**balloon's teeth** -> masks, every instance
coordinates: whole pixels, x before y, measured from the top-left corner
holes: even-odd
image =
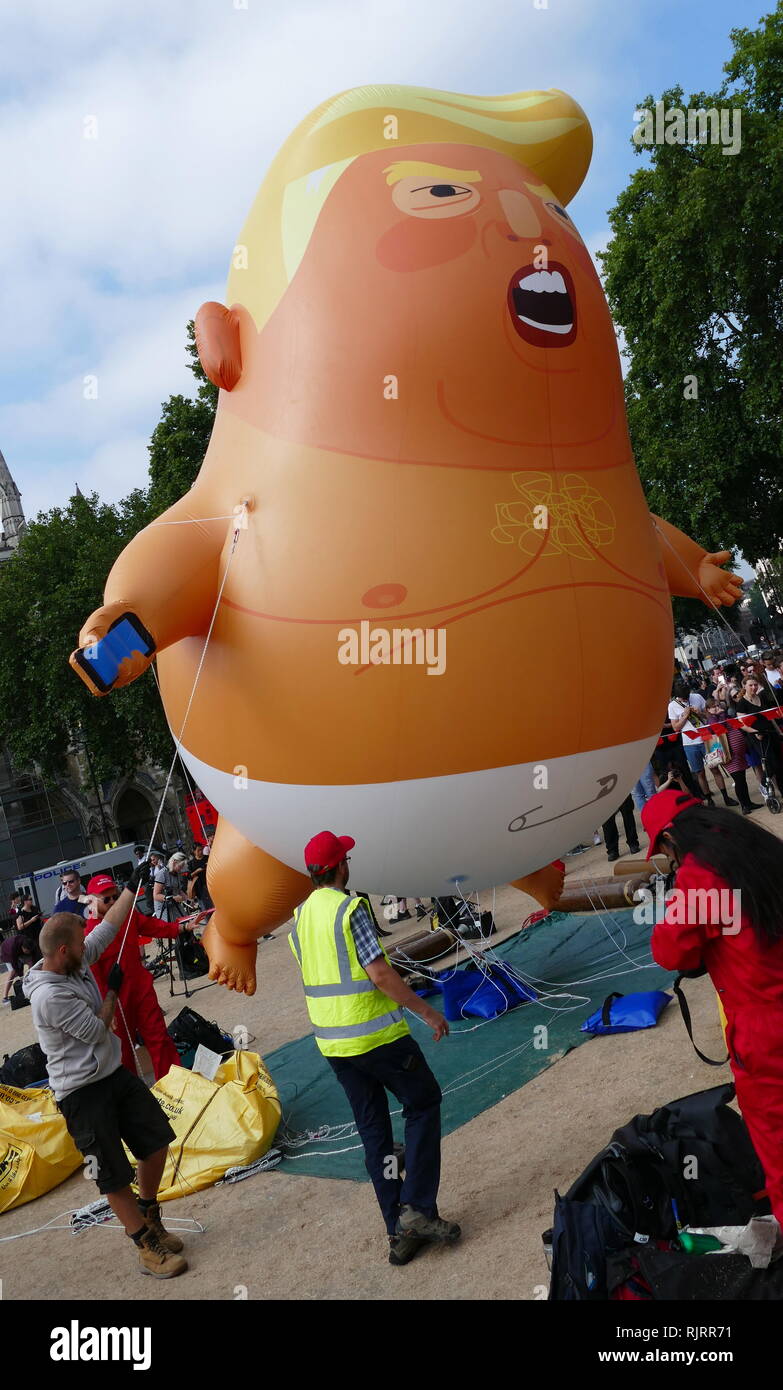
[[[518,288],[536,293],[554,293],[567,294],[567,289],[561,272],[540,270],[528,274],[518,281]]]

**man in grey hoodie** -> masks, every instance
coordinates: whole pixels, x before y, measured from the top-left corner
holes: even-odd
[[[138,868],[100,923],[85,939],[83,919],[66,911],[53,915],[40,931],[40,947],[44,957],[29,971],[22,988],[30,1001],[38,1041],[45,1054],[50,1084],[75,1144],[92,1165],[97,1184],[137,1248],[141,1271],[163,1280],[187,1270],[180,1239],[164,1230],[157,1194],[170,1142],[176,1137],[160,1105],[142,1081],[121,1065],[121,1044],[111,1027],[123,974],[119,961],[112,968],[104,1001],[89,966],[109,947],[132,909],[139,880]],[[123,1147],[123,1140],[137,1159],[138,1201],[131,1188],[132,1169]]]

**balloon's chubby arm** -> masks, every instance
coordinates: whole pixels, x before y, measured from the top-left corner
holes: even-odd
[[[652,519],[658,534],[659,546],[670,593],[674,596],[700,598],[709,606],[731,606],[742,597],[742,580],[739,576],[722,568],[731,557],[731,551],[710,553],[662,518],[653,515]]]
[[[79,634],[79,648],[72,654],[69,662],[94,695],[102,695],[132,682],[147,669],[157,652],[184,638],[207,630],[216,602],[220,558],[228,533],[228,521],[199,520],[192,492],[137,535],[117,559],[107,582],[104,604],[89,616]]]

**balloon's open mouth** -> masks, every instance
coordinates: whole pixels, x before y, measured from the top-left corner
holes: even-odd
[[[576,332],[576,311],[574,285],[570,272],[561,264],[550,261],[545,271],[530,265],[515,272],[508,289],[508,306],[516,331],[526,341],[539,347],[563,347],[573,342]]]

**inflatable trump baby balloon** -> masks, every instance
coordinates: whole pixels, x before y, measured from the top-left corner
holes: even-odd
[[[221,392],[214,430],[198,479],[183,500],[133,539],[109,575],[104,604],[84,625],[72,663],[99,694],[133,680],[157,657],[166,716],[191,774],[221,814],[208,871],[216,911],[205,940],[214,979],[252,994],[257,938],[285,921],[309,891],[302,846],[323,827],[355,837],[351,877],[363,890],[418,895],[464,892],[510,880],[551,906],[562,886],[562,867],[551,863],[616,809],[645,764],[658,736],[672,668],[671,593],[731,604],[740,581],[722,569],[729,552],[712,555],[647,510],[630,449],[615,335],[599,279],[567,209],[589,167],[592,134],[580,106],[556,89],[482,98],[408,87],[368,87],[344,92],[312,112],[290,137],[268,171],[234,251],[226,301],[201,307],[196,322],[200,361]]]

